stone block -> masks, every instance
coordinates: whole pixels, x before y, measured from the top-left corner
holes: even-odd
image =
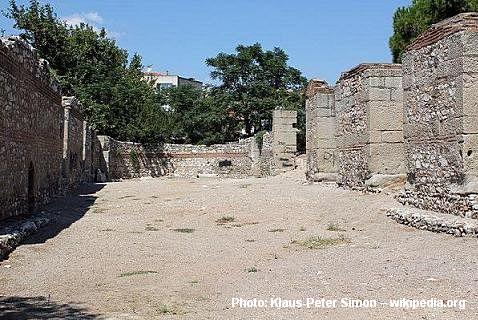
[[[399,130],[401,131],[382,131],[381,134],[381,142],[388,143],[403,143],[404,141],[403,131]]]
[[[401,131],[403,127],[403,111],[402,106],[396,104],[391,102],[371,101],[369,104],[369,124],[370,130],[387,131],[392,130],[396,131],[399,130]]]
[[[369,91],[368,100],[371,101],[390,101],[391,99],[391,89],[387,88],[370,88]]]
[[[463,149],[464,169],[466,174],[478,177],[478,134],[467,134],[463,136],[464,143],[463,141]]]
[[[386,77],[388,78],[384,78],[384,83],[385,87],[390,88],[402,89],[402,77]]]
[[[401,143],[382,143],[378,144],[372,144],[369,146],[370,150],[369,170],[374,173],[391,174],[401,174],[405,173],[405,160],[404,145]]]

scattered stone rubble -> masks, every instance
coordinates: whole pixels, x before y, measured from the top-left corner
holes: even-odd
[[[0,229],[0,261],[16,248],[24,239],[50,223],[55,221],[55,217],[52,213],[42,212],[43,213],[36,214],[20,220],[16,219],[11,222],[3,223],[3,225]]]

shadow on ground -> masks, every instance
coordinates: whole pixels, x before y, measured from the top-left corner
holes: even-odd
[[[93,195],[105,186],[104,184],[82,184],[75,193],[57,199],[52,203],[45,207],[44,211],[50,211],[55,212],[55,216],[56,220],[40,230],[36,233],[26,238],[21,244],[34,244],[43,243],[56,236],[63,230],[68,228],[75,222],[82,218],[99,197]]]
[[[79,306],[72,304],[58,304],[49,300],[44,297],[0,297],[0,319],[3,320],[52,319],[76,319],[85,320],[100,319],[99,315],[90,313],[85,309]]]

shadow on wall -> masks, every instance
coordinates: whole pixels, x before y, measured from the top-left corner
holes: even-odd
[[[84,308],[80,306],[71,304],[58,304],[43,297],[0,297],[0,319],[11,320],[44,319],[72,319],[87,320],[100,319],[100,316],[89,312]]]

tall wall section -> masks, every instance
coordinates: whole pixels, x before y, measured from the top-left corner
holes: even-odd
[[[74,97],[63,97],[62,102],[64,109],[64,128],[63,151],[63,165],[62,170],[64,189],[69,190],[73,189],[80,183],[88,179],[85,172],[86,166],[86,157],[87,149],[92,147],[89,145],[91,138],[86,135],[92,134],[83,118],[83,108],[79,101]]]
[[[306,151],[307,161],[306,176],[308,181],[335,181],[337,178],[336,174],[337,170],[336,163],[336,145],[335,128],[336,124],[335,111],[334,90],[324,81],[318,79],[314,79],[309,83],[306,94]]]
[[[401,201],[422,208],[471,217],[478,217],[478,82],[478,13],[466,13],[454,17],[434,25],[409,46],[403,58],[405,107],[405,126],[406,160],[409,186],[401,197]]]
[[[337,140],[337,157],[339,177],[338,183],[346,187],[355,188],[374,187],[399,178],[404,174],[403,125],[403,114],[402,73],[401,66],[396,64],[362,64],[347,72],[343,73],[335,89],[336,128]]]
[[[15,215],[33,211],[37,206],[45,203],[60,191],[61,169],[63,150],[63,119],[64,113],[61,104],[61,94],[57,84],[49,73],[46,61],[40,60],[35,52],[29,45],[17,38],[0,38],[0,185],[3,189],[0,193],[0,219]]]
[[[273,113],[272,141],[273,157],[274,165],[273,163],[274,171],[279,172],[287,171],[295,168],[295,160],[297,149],[297,131],[296,127],[297,123],[297,111],[279,109],[275,109]]]

